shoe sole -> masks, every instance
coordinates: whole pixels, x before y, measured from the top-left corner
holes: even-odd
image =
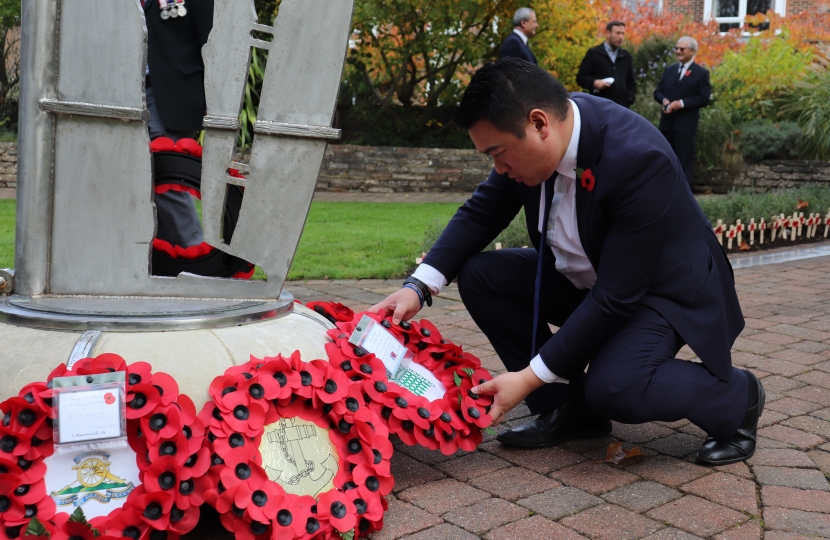
[[[540,444],[519,444],[511,442],[507,442],[497,438],[502,444],[516,448],[536,449],[557,446],[565,442],[576,439],[596,439],[601,438],[610,434],[613,428],[602,426],[604,427],[585,430],[575,433],[563,438]]]
[[[699,455],[695,457],[697,461],[706,464],[716,466],[726,465],[745,461],[751,458],[754,454],[754,450],[748,456],[730,460],[716,461],[703,459]],[[759,380],[758,384],[759,388],[759,422],[761,416],[762,416],[765,404],[765,389]],[[756,425],[756,433],[757,431],[757,423]]]

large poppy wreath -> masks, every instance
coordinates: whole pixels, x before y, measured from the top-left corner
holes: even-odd
[[[200,414],[208,429],[208,439],[213,450],[208,477],[212,485],[205,494],[205,500],[220,512],[223,525],[239,539],[319,539],[361,536],[382,528],[384,511],[389,507],[384,496],[390,493],[393,485],[389,461],[393,451],[385,425],[373,410],[366,406],[359,388],[341,371],[322,360],[302,361],[298,351],[288,357],[252,358],[249,363],[231,368],[211,382],[210,400]]]
[[[136,539],[173,540],[193,529],[198,521],[206,480],[204,476],[210,464],[210,454],[205,444],[205,429],[190,398],[179,393],[175,379],[164,373],[153,373],[150,364],[139,362],[129,365],[117,354],[106,354],[77,361],[70,371],[62,364],[50,374],[47,382],[37,382],[26,385],[17,396],[0,403],[3,419],[0,425],[0,539],[29,538],[48,538],[52,540],[106,538],[99,534]],[[105,516],[86,521],[79,509],[72,515],[59,511],[46,486],[47,458],[56,452],[53,442],[53,420],[56,416],[53,408],[51,382],[56,377],[90,375],[119,371],[126,372],[128,446],[135,452],[140,482],[128,495],[122,507]]]
[[[492,419],[488,413],[493,398],[489,395],[476,395],[471,388],[493,378],[476,356],[464,352],[461,347],[442,337],[440,331],[428,320],[401,322],[399,326],[392,324],[391,317],[367,312],[355,314],[345,306],[332,302],[312,302],[307,305],[330,320],[337,328],[326,332],[334,341],[325,346],[331,363],[340,368],[353,381],[358,383],[366,401],[387,423],[389,430],[409,446],[417,444],[450,455],[458,450],[473,451],[483,439],[482,430],[491,425]],[[383,363],[373,354],[348,342],[357,324],[366,314],[387,329],[414,354],[414,362],[429,371],[446,389],[442,398],[430,400],[419,391],[419,381],[389,380]]]

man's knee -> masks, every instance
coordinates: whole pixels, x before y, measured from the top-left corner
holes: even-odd
[[[597,414],[620,421],[628,423],[636,423],[647,421],[639,406],[642,391],[630,384],[622,385],[612,377],[592,377],[589,372],[585,387],[585,398],[590,408]]]
[[[468,294],[480,294],[487,291],[487,284],[490,280],[486,277],[488,268],[492,268],[492,261],[487,260],[491,258],[488,252],[483,252],[473,256],[465,262],[458,275],[458,284],[459,292],[463,301]]]

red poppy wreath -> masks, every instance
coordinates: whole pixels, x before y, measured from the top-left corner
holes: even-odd
[[[249,363],[231,368],[211,382],[210,400],[200,414],[208,429],[208,439],[213,452],[208,477],[211,484],[204,499],[220,513],[222,524],[240,540],[357,538],[383,527],[383,512],[389,507],[385,497],[393,487],[389,461],[393,451],[386,426],[364,402],[359,388],[341,371],[322,360],[302,361],[298,351],[288,357],[252,358]]]
[[[210,453],[204,444],[205,430],[190,398],[179,393],[175,379],[164,373],[152,373],[151,365],[139,361],[128,366],[123,358],[114,354],[104,354],[97,357],[78,360],[70,371],[62,364],[49,375],[47,382],[36,382],[25,386],[17,396],[0,403],[3,419],[0,425],[0,539],[37,538],[56,540],[124,537],[133,539],[174,540],[193,529],[199,518],[206,480],[204,476],[210,464]],[[53,437],[53,421],[57,416],[53,401],[53,378],[83,375],[90,376],[109,372],[126,372],[126,421],[128,446],[136,454],[137,485],[119,478],[120,471],[110,471],[107,452],[85,452],[76,463],[78,485],[58,492],[46,490],[51,456],[57,457]],[[104,516],[86,520],[81,505],[92,498],[105,502],[122,498],[124,505]],[[107,393],[102,399],[109,405],[114,397]],[[60,506],[75,510],[72,514],[59,510]]]
[[[427,320],[403,322],[393,325],[390,318],[367,312],[358,313],[346,321],[342,304],[315,302],[312,308],[328,317],[338,327],[327,332],[334,342],[327,344],[326,348],[331,364],[340,368],[353,381],[359,384],[365,400],[387,423],[390,432],[397,434],[406,445],[419,445],[450,455],[458,450],[473,451],[483,439],[482,431],[493,422],[488,413],[493,396],[473,394],[472,388],[493,378],[475,355],[463,352],[461,347],[444,338],[434,324]],[[373,354],[348,341],[364,314],[371,317],[389,331],[414,354],[411,369],[407,369],[390,381],[383,363]]]

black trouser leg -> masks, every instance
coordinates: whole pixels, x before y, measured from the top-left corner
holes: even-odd
[[[527,367],[532,357],[531,346],[532,338],[533,300],[538,253],[533,249],[527,248],[483,252],[471,258],[465,265],[459,275],[459,290],[463,301],[475,322],[488,338],[508,371],[518,371]],[[589,290],[580,290],[556,270],[554,257],[551,253],[545,260],[540,322],[537,332],[537,346],[541,347],[552,335],[547,323],[560,327],[586,296]],[[530,394],[525,400],[532,413],[536,414],[568,402],[584,399],[584,386],[582,380],[564,384],[559,383],[546,385]]]

